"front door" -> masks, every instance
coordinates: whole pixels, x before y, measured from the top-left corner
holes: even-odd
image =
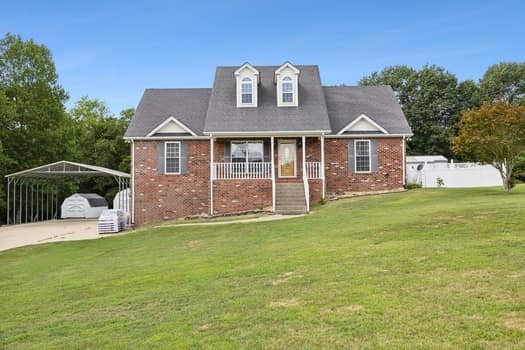
[[[278,155],[279,177],[285,178],[288,177],[296,177],[296,143],[294,139],[290,141],[279,141]]]

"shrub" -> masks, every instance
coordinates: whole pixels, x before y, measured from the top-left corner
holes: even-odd
[[[417,189],[422,188],[422,185],[417,183],[412,183],[414,184],[406,184],[404,187],[404,188],[409,190],[413,189]]]

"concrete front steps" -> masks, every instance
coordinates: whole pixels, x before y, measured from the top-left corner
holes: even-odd
[[[298,183],[276,183],[275,200],[275,212],[279,214],[290,215],[303,214],[307,212],[305,195],[304,190],[304,186],[302,182]]]

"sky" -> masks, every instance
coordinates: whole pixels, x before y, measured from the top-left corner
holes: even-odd
[[[490,65],[504,61],[525,61],[525,2],[521,0],[475,1],[307,1],[144,1],[76,0],[50,1],[11,1],[2,3],[0,15],[0,35],[10,32],[46,45],[52,52],[61,84],[69,94],[68,109],[83,96],[104,100],[116,115],[124,108],[136,107],[145,88],[212,87],[216,65],[235,66],[247,62],[257,65],[278,65],[286,61],[296,64],[319,64],[323,85],[355,85],[362,77],[391,65],[403,64],[418,68],[426,64],[435,64],[444,67],[460,79],[479,79]]]

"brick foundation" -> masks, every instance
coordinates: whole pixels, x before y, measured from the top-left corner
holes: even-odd
[[[223,214],[263,209],[272,210],[272,184],[271,180],[214,180],[214,214]]]

